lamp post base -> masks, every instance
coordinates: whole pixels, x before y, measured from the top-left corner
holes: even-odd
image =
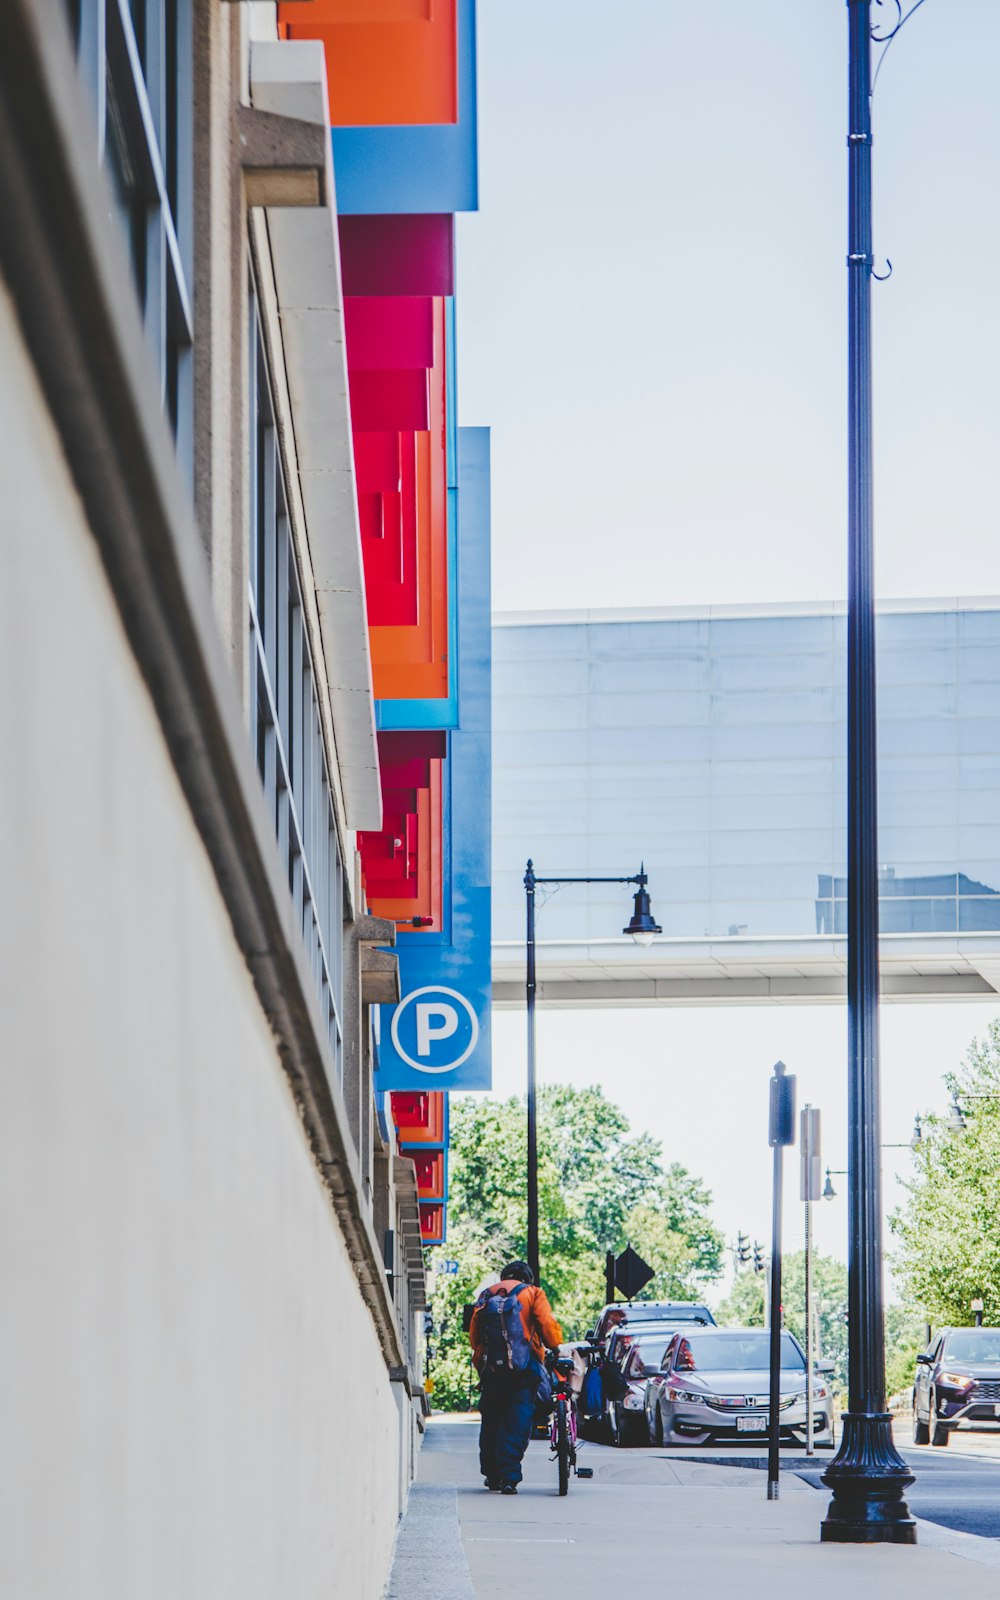
[[[917,1544],[916,1524],[902,1495],[915,1478],[893,1444],[890,1413],[843,1413],[840,1451],[821,1479],[834,1492],[826,1518],[821,1527],[822,1542]]]

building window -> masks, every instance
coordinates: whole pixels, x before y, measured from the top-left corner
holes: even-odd
[[[192,85],[191,0],[70,0],[70,19],[77,45],[81,71],[96,111],[98,148],[112,185],[115,215],[129,256],[144,325],[160,378],[160,399],[176,437],[179,457],[190,476],[193,459],[192,440],[191,349],[193,334],[191,291]]]
[[[301,581],[289,524],[286,493],[267,362],[255,294],[250,288],[250,493],[251,517],[249,605],[251,729],[260,774],[335,1061],[338,1078],[342,1077],[343,870],[321,723],[314,665],[304,616]]]

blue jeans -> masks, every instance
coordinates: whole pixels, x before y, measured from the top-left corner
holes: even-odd
[[[479,1406],[481,1417],[480,1442],[480,1465],[484,1478],[516,1484],[521,1481],[521,1462],[529,1440],[534,1414],[539,1374],[529,1370],[522,1373],[504,1373],[483,1378]]]

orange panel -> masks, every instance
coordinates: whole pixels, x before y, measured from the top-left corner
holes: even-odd
[[[333,126],[440,124],[457,122],[457,37],[455,0],[285,0],[277,9],[286,37],[319,39],[325,51]]]
[[[417,589],[417,625],[371,626],[370,633],[375,696],[382,699],[445,698],[448,692],[447,492],[445,412],[445,312],[443,299],[434,299],[434,366],[429,374],[430,432],[416,433]]]

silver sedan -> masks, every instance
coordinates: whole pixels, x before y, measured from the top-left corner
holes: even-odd
[[[646,1423],[651,1441],[657,1444],[701,1444],[713,1439],[748,1439],[766,1436],[769,1413],[769,1334],[759,1329],[712,1329],[676,1333],[667,1348],[660,1371],[647,1377],[645,1396]],[[802,1349],[791,1333],[781,1333],[780,1430],[784,1437],[805,1440],[807,1424],[806,1365]],[[822,1446],[832,1446],[832,1399],[825,1369],[814,1374],[813,1413],[814,1442]]]

